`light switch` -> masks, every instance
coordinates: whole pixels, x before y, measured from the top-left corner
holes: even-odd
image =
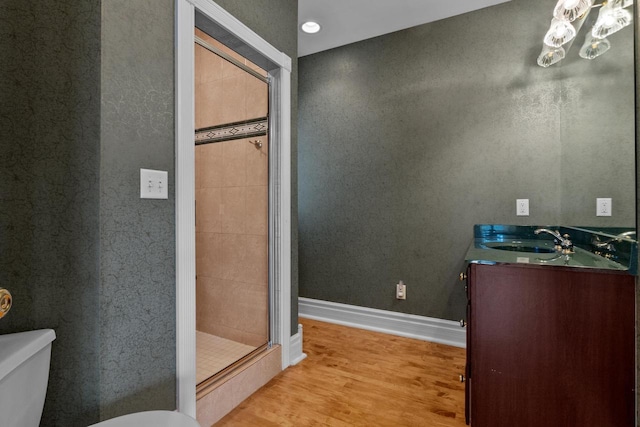
[[[596,215],[599,216],[612,216],[612,199],[610,198],[597,198],[597,210]]]
[[[161,171],[145,169],[140,169],[140,198],[147,199],[168,199],[168,171]]]

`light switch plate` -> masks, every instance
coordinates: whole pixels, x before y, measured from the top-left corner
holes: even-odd
[[[612,199],[610,198],[597,198],[597,210],[596,215],[599,216],[612,216]]]
[[[168,199],[168,171],[161,171],[145,169],[140,169],[140,198],[145,199]]]
[[[529,199],[517,199],[517,201],[516,212],[517,216],[529,216]]]

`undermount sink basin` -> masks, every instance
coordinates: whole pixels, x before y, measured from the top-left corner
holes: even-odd
[[[516,241],[511,242],[488,242],[483,244],[484,248],[490,249],[508,251],[530,253],[543,253],[545,254],[557,252],[553,246],[545,246],[544,243],[536,244],[527,243]]]

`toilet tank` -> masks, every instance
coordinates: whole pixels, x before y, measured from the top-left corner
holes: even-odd
[[[56,338],[53,330],[48,329],[0,335],[0,426],[5,427],[39,427],[47,389],[52,341]]]

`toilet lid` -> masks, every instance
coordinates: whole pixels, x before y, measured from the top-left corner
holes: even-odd
[[[201,427],[197,421],[187,415],[171,411],[149,411],[147,412],[141,412],[122,416],[98,423],[89,427]]]

